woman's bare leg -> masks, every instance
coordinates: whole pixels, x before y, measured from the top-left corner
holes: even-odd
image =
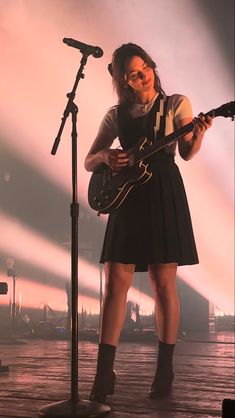
[[[159,339],[157,365],[155,376],[149,392],[150,398],[158,398],[166,396],[170,393],[174,376],[173,367],[173,357],[176,339],[178,334],[179,318],[180,314],[179,301],[176,288],[176,278],[177,264],[173,263],[167,264],[157,264],[149,266],[149,272],[154,292],[156,303],[156,321]]]
[[[120,263],[106,262],[105,267],[106,284],[101,323],[99,348],[98,352],[97,367],[96,375],[89,399],[96,402],[105,402],[106,396],[114,393],[115,380],[116,376],[113,367],[115,357],[115,353],[126,314],[127,293],[130,287],[135,266],[133,265],[125,265]]]
[[[180,309],[179,300],[176,287],[176,280],[177,264],[173,263],[166,264],[154,264],[149,266],[149,272],[154,292],[154,295],[156,303],[156,320],[159,339],[163,342],[169,344],[175,344],[178,332],[180,313]]]
[[[132,279],[135,267],[133,264],[125,264],[110,262],[105,262],[105,268],[106,284],[103,307],[100,337],[100,342],[103,343],[117,346],[122,328],[125,318],[126,312],[127,294],[132,282]]]

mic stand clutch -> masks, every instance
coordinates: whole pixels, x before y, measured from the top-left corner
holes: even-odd
[[[61,124],[51,152],[55,156],[61,137],[62,132],[67,118],[71,112],[72,118],[72,131],[71,135],[72,139],[72,202],[70,207],[71,221],[71,254],[72,308],[72,316],[71,320],[72,326],[71,368],[71,395],[69,400],[62,401],[54,403],[40,409],[38,413],[40,417],[72,418],[83,417],[97,417],[105,414],[110,411],[110,407],[106,405],[99,403],[79,399],[78,388],[78,228],[79,206],[77,199],[77,127],[76,129],[78,108],[74,102],[75,92],[80,79],[84,77],[83,70],[87,62],[89,52],[84,51],[83,54],[72,92],[67,94],[68,100],[63,116]]]

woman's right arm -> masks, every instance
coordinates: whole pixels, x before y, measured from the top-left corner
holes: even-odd
[[[109,149],[113,141],[110,142],[107,137],[100,137],[102,138],[97,137],[88,154],[85,160],[84,166],[87,171],[95,171],[101,164],[105,164],[111,168],[115,172],[119,171],[127,165],[129,161],[128,155],[124,152],[118,149]]]
[[[86,170],[89,171],[94,171],[102,164],[107,164],[107,154],[111,145],[112,145],[113,140],[111,139],[107,136],[98,134],[92,146],[85,159],[85,161],[84,165]]]
[[[97,135],[93,144],[91,148],[86,157],[84,165],[87,171],[95,171],[101,164],[105,164],[110,167],[114,171],[118,171],[127,165],[129,160],[127,157],[127,154],[117,149],[110,149],[111,146],[114,140],[118,136],[117,123],[117,108],[115,107],[109,110],[105,116],[102,122]]]

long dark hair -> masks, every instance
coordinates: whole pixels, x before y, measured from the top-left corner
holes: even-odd
[[[131,103],[135,102],[135,94],[132,88],[127,84],[125,76],[126,74],[126,64],[129,59],[134,56],[138,56],[150,67],[154,70],[155,80],[154,88],[158,92],[165,94],[162,88],[160,80],[156,70],[156,63],[152,59],[147,53],[147,52],[137,45],[132,43],[124,44],[113,52],[112,63],[108,66],[109,70],[113,78],[113,86],[117,93],[120,104],[125,103],[130,105]]]

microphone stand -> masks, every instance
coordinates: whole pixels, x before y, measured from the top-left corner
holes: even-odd
[[[71,288],[72,294],[72,319],[71,317],[72,331],[71,360],[71,395],[69,400],[62,401],[53,403],[40,409],[38,413],[40,417],[54,417],[58,418],[96,417],[103,415],[110,411],[110,406],[99,403],[80,399],[78,392],[78,228],[79,206],[77,199],[77,116],[78,108],[74,102],[75,94],[80,79],[85,77],[83,70],[87,62],[90,51],[83,50],[80,65],[72,91],[67,94],[68,100],[62,119],[60,127],[52,149],[50,154],[55,155],[60,142],[62,132],[70,112],[72,117],[72,130],[71,134],[72,142],[72,202],[70,207],[71,223],[71,280],[72,284]]]

